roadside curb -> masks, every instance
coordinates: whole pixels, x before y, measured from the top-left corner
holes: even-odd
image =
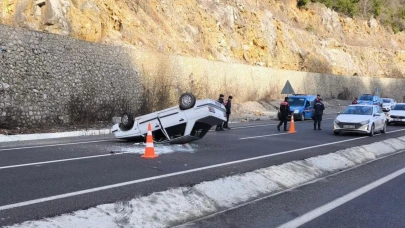
[[[48,139],[60,138],[69,137],[86,136],[103,135],[109,134],[111,133],[111,129],[100,129],[98,130],[86,130],[67,132],[47,133],[29,134],[7,135],[0,135],[0,142],[4,142],[23,141],[31,140]]]
[[[129,227],[169,227],[194,221],[247,203],[261,198],[270,196],[292,188],[313,182],[333,174],[341,172],[395,153],[405,152],[405,136],[359,146],[331,153],[260,169],[245,173],[226,177],[211,181],[204,182],[188,187],[179,187],[160,192],[156,192],[147,196],[135,198],[128,201],[101,205],[86,210],[82,210],[60,216],[34,221],[28,221],[12,227],[32,227],[52,225],[62,225],[68,227],[78,224],[94,224],[94,227],[119,227],[118,221],[126,221]],[[96,223],[101,217],[102,223]]]

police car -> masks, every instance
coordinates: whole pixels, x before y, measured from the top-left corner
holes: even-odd
[[[151,124],[153,137],[155,142],[168,142],[172,144],[182,144],[202,139],[214,125],[220,124],[226,121],[226,111],[225,106],[216,101],[210,99],[196,100],[195,96],[189,93],[186,93],[181,95],[178,106],[155,112],[146,115],[140,116],[134,118],[131,114],[124,113],[112,127],[112,133],[119,139],[134,141],[145,141],[148,129],[148,125]]]

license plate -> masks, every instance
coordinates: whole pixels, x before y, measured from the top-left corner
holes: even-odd
[[[347,128],[351,128],[352,129],[356,127],[353,125],[345,125],[342,127]]]

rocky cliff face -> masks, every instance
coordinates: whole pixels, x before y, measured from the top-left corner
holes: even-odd
[[[88,41],[116,45],[132,45],[141,49],[229,62],[236,62],[284,69],[335,74],[405,78],[405,37],[403,33],[395,34],[382,26],[374,19],[365,20],[348,18],[340,15],[321,5],[313,4],[307,9],[297,9],[295,0],[271,0],[267,1],[249,0],[116,0],[0,0],[0,23],[15,26],[65,35]]]

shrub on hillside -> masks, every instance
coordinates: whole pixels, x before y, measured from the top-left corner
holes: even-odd
[[[363,18],[367,18],[374,17],[380,21],[384,25],[392,28],[395,33],[405,31],[405,5],[403,0],[311,0],[311,2],[318,2],[323,4],[327,7],[351,17],[357,16],[362,16]],[[297,4],[299,8],[300,7],[307,5],[308,1],[299,0]]]

